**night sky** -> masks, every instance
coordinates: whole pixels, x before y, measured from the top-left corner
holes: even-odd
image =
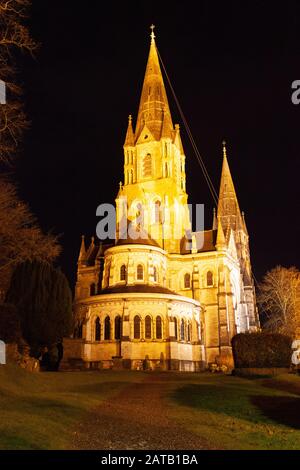
[[[27,112],[32,123],[16,166],[16,176],[22,198],[28,202],[43,228],[61,234],[63,253],[59,262],[73,286],[81,234],[93,236],[97,224],[96,207],[103,202],[114,203],[119,181],[123,180],[123,145],[129,113],[136,119],[143,77],[150,44],[150,24],[155,23],[156,42],[200,152],[215,186],[219,187],[222,158],[222,139],[226,139],[229,162],[241,208],[245,211],[250,240],[254,274],[260,279],[265,271],[276,265],[300,265],[299,244],[299,204],[300,106],[293,105],[291,99],[291,83],[300,78],[300,11],[299,2],[213,2],[140,1],[116,2],[34,0],[30,22],[32,34],[42,45],[35,59],[26,58],[20,66],[25,92]],[[214,204],[195,156],[181,125],[186,158],[188,202],[205,204],[206,228],[210,228]],[[174,122],[181,123],[167,87]]]

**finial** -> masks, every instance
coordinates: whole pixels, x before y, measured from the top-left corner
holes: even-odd
[[[150,27],[151,31],[150,38],[151,36],[151,41],[153,42],[155,38],[154,30],[155,26],[155,25],[152,24]]]
[[[122,182],[120,180],[119,185],[120,190],[122,190]]]
[[[128,117],[129,123],[133,122],[132,121],[132,117],[131,113]]]
[[[223,156],[224,158],[227,157],[226,141],[224,139],[222,143],[223,147]]]

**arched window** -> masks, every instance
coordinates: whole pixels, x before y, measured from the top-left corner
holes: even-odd
[[[180,329],[180,340],[183,341],[185,340],[185,324],[183,319],[181,320]]]
[[[153,267],[153,276],[154,282],[157,282],[158,278],[157,272],[157,268],[155,267]]]
[[[191,277],[189,273],[186,273],[184,276],[184,287],[186,288],[190,288],[191,286]]]
[[[208,271],[206,276],[206,280],[207,286],[213,286],[213,273],[210,271]]]
[[[144,155],[143,164],[143,176],[144,178],[153,176],[152,175],[152,161],[151,154],[148,153],[145,157]]]
[[[90,286],[90,296],[94,296],[96,293],[96,287],[95,283],[92,283]]]
[[[166,161],[165,164],[165,177],[167,178],[169,175],[168,167],[168,163]]]
[[[115,329],[114,334],[115,332],[115,338],[116,340],[120,340],[121,338],[121,318],[119,315],[115,317]]]
[[[137,267],[137,280],[143,280],[144,278],[144,270],[143,265],[139,264]]]
[[[100,320],[97,316],[97,318],[95,322],[95,341],[100,341],[101,337],[101,329]]]
[[[162,321],[160,316],[157,316],[156,319],[156,338],[158,339],[162,339]]]
[[[177,319],[178,318],[174,317],[174,331],[175,337],[177,340],[178,336],[178,326]]]
[[[145,338],[147,339],[151,339],[152,337],[152,321],[150,316],[148,314],[145,319]]]
[[[105,319],[104,330],[104,339],[106,340],[110,340],[111,336],[111,329],[110,318],[108,315]]]
[[[141,321],[139,316],[137,314],[134,318],[134,339],[140,339],[141,335]]]
[[[120,269],[120,281],[126,281],[126,275],[127,273],[126,266],[123,264]]]
[[[154,210],[154,222],[156,223],[160,223],[161,221],[161,203],[160,201],[156,201],[155,203]]]
[[[191,323],[189,322],[187,326],[187,341],[190,342],[191,340]]]

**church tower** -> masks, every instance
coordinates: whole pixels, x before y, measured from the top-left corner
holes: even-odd
[[[154,241],[162,248],[170,252],[180,253],[187,235],[190,231],[191,227],[187,205],[185,165],[185,158],[178,123],[174,127],[159,61],[154,34],[152,29],[150,49],[142,90],[138,114],[134,132],[133,127],[132,116],[130,116],[124,146],[124,184],[120,185],[120,190],[116,201],[117,211],[117,239],[124,236],[123,221],[130,221],[141,230],[135,235],[130,232],[128,237],[149,238]]]

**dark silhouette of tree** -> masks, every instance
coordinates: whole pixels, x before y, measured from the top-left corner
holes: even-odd
[[[72,294],[67,280],[64,274],[58,269],[53,268],[49,263],[34,261],[32,262],[28,261],[19,265],[15,270],[12,277],[11,284],[7,293],[7,301],[17,307],[21,322],[21,326],[24,339],[28,342],[32,349],[38,353],[41,347],[46,346],[50,348],[60,342],[64,336],[69,335],[73,328],[72,305]]]

